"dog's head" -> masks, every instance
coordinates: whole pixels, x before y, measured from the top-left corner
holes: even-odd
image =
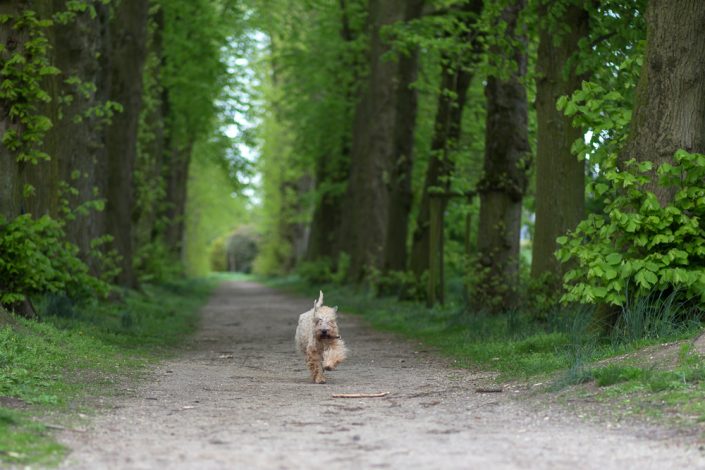
[[[332,308],[323,305],[323,294],[321,290],[318,301],[314,301],[314,313],[313,317],[314,325],[314,331],[315,335],[318,340],[329,340],[336,339],[340,337],[336,320],[336,316],[338,308],[337,306]]]

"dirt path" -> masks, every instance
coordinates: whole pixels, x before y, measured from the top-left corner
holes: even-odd
[[[252,283],[224,283],[203,310],[203,327],[188,350],[179,358],[162,364],[153,372],[153,379],[92,421],[89,433],[65,432],[60,439],[74,450],[62,467],[86,469],[117,468],[142,469],[349,469],[372,468],[414,469],[615,468],[705,468],[705,459],[697,449],[646,436],[638,429],[614,429],[581,422],[575,417],[541,413],[504,394],[476,394],[475,387],[486,383],[487,377],[447,367],[442,360],[407,343],[368,329],[358,318],[342,315],[339,320],[342,334],[353,354],[336,372],[328,373],[328,385],[311,384],[302,359],[293,353],[293,337],[298,314],[311,307],[312,299],[295,298]],[[387,398],[363,399],[332,399],[331,393],[391,391]]]

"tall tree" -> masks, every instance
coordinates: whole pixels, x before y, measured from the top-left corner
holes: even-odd
[[[163,60],[160,69],[164,91],[161,112],[165,115],[166,127],[164,158],[164,174],[167,205],[163,215],[169,223],[165,229],[164,239],[174,257],[180,258],[182,254],[184,231],[184,218],[187,195],[188,172],[193,150],[198,140],[205,137],[212,129],[218,106],[218,100],[223,78],[228,73],[220,52],[226,43],[223,21],[230,17],[230,1],[214,2],[206,0],[162,0],[164,27],[162,31]]]
[[[137,133],[142,102],[142,70],[146,55],[147,22],[149,2],[142,0],[121,0],[116,6],[111,25],[111,43],[109,71],[109,98],[122,106],[122,111],[114,116],[112,124],[107,130],[106,143],[107,151],[106,220],[107,232],[113,236],[113,243],[121,257],[120,265],[121,271],[116,281],[121,285],[134,288],[138,283],[133,267],[134,245],[134,191],[133,176],[137,154]]]
[[[20,165],[17,161],[17,151],[11,149],[6,139],[8,133],[18,133],[23,131],[22,127],[17,118],[11,117],[10,112],[16,101],[8,93],[0,93],[0,134],[4,140],[0,146],[0,214],[9,218],[19,215],[21,211],[20,206],[21,184],[19,179]],[[0,77],[3,81],[16,79],[17,68],[6,68],[6,64],[14,54],[24,54],[24,44],[28,38],[28,32],[15,26],[14,21],[5,21],[0,26],[0,42],[3,46],[0,50],[0,63],[3,67],[0,71]],[[22,10],[23,5],[19,2],[4,2],[0,6],[0,14],[16,18]],[[33,99],[27,104],[36,105]],[[21,96],[20,99],[27,100],[27,96]],[[20,91],[24,93],[24,86]]]
[[[446,192],[450,190],[450,179],[455,165],[452,156],[460,138],[462,119],[468,90],[474,74],[474,67],[482,48],[477,22],[483,6],[483,0],[474,0],[467,3],[461,11],[460,21],[464,24],[464,32],[459,40],[467,44],[461,48],[459,54],[443,54],[440,87],[432,138],[430,158],[426,172],[412,242],[410,268],[418,279],[429,268],[430,189],[438,188]],[[441,203],[444,212],[448,200],[444,198]]]
[[[97,1],[90,4],[95,10],[95,15],[89,10],[79,12],[69,21],[55,25],[54,44],[54,62],[60,71],[58,90],[71,99],[65,99],[48,139],[51,155],[62,165],[61,176],[75,191],[64,194],[70,207],[76,208],[90,201],[104,201],[105,191],[106,148],[104,144],[104,138],[114,106],[109,100],[106,73],[101,66],[105,64],[109,54],[108,27],[110,13],[107,5]],[[95,260],[88,257],[94,241],[105,234],[105,218],[102,210],[76,211],[74,220],[68,221],[66,229],[68,239],[78,246],[83,258],[92,263],[93,272],[100,270]],[[56,1],[55,12],[65,11],[65,1]]]
[[[536,278],[550,272],[550,285],[552,289],[559,286],[563,268],[554,255],[557,248],[556,238],[575,228],[584,215],[585,199],[585,164],[570,152],[572,145],[582,134],[582,130],[572,125],[572,118],[557,109],[556,102],[562,96],[568,96],[578,89],[583,78],[578,72],[577,54],[580,40],[587,36],[589,16],[587,11],[578,4],[582,1],[554,2],[542,0],[539,5],[539,43],[536,70],[536,106],[537,128],[536,183],[535,195],[536,216],[532,255],[531,276]]]
[[[396,112],[393,139],[392,167],[389,177],[389,207],[387,216],[383,266],[384,271],[401,271],[406,270],[408,222],[413,197],[411,185],[414,141],[417,110],[417,90],[413,87],[418,71],[418,46],[412,46],[410,51],[401,51],[398,61],[396,103]],[[419,18],[423,12],[424,0],[407,0],[403,20],[408,23]]]
[[[342,90],[341,109],[338,113],[343,115],[344,130],[342,131],[336,151],[318,156],[314,175],[318,200],[315,206],[311,222],[306,256],[306,260],[327,259],[335,262],[339,252],[339,232],[343,217],[342,208],[346,186],[349,178],[351,139],[349,125],[356,95],[356,88],[358,80],[359,58],[353,51],[360,32],[353,29],[350,16],[351,4],[348,0],[339,0],[340,31],[339,36],[343,46],[337,59],[341,66],[334,71],[335,89]]]
[[[501,13],[497,26],[504,34],[506,40],[492,45],[489,51],[490,65],[497,67],[496,73],[488,76],[485,91],[487,102],[484,169],[483,176],[477,187],[480,197],[480,211],[478,233],[478,249],[479,279],[474,292],[474,302],[495,312],[509,308],[517,302],[517,294],[522,204],[528,181],[527,170],[531,161],[531,151],[528,139],[528,108],[526,92],[523,82],[527,66],[527,37],[518,22],[519,16],[526,4],[526,0],[512,0]],[[499,62],[506,52],[510,58],[509,63],[503,65]],[[509,50],[505,52],[499,44],[505,45]]]
[[[621,163],[631,159],[653,162],[656,167],[662,164],[672,162],[675,150],[684,149],[690,152],[705,153],[705,51],[705,36],[702,29],[705,24],[705,3],[697,0],[650,0],[646,13],[647,29],[646,54],[637,88],[630,134],[626,149],[620,156]],[[654,173],[653,182],[645,188],[654,193],[663,206],[673,198],[674,188],[659,187],[658,180]]]
[[[143,72],[143,102],[139,126],[137,160],[134,174],[136,195],[135,228],[135,240],[137,247],[136,268],[141,275],[153,265],[154,257],[164,256],[163,238],[166,222],[158,217],[163,214],[166,201],[165,167],[166,129],[166,117],[168,113],[168,98],[162,83],[162,70],[164,62],[164,9],[158,4],[151,4],[148,22],[147,55]]]
[[[393,138],[396,124],[397,64],[382,57],[390,49],[381,34],[382,28],[403,18],[405,2],[398,0],[370,0],[368,20],[370,35],[369,57],[370,70],[361,98],[356,108],[352,138],[350,179],[343,209],[344,217],[341,232],[341,249],[349,254],[351,259],[349,277],[353,281],[359,281],[368,267],[381,269],[383,260],[383,253],[386,235],[389,201],[388,179],[393,167],[394,145]]]

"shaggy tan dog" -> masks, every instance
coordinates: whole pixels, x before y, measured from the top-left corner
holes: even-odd
[[[295,337],[297,349],[305,355],[307,364],[313,381],[318,384],[324,384],[326,380],[323,374],[323,370],[333,370],[347,357],[347,349],[340,336],[336,319],[337,307],[331,308],[323,305],[323,294],[321,290],[318,301],[314,301],[314,305],[312,309],[300,315]]]

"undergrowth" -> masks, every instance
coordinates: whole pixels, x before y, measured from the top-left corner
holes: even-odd
[[[437,306],[430,309],[418,302],[401,301],[394,297],[378,297],[363,289],[335,284],[322,285],[328,303],[339,305],[342,311],[361,315],[376,328],[419,340],[453,358],[460,367],[479,367],[500,372],[498,380],[515,380],[540,379],[551,384],[550,389],[557,390],[570,385],[596,380],[606,383],[615,378],[608,378],[610,371],[601,372],[595,364],[600,360],[637,350],[645,346],[692,337],[700,327],[700,312],[677,300],[675,294],[654,296],[636,300],[626,305],[610,336],[601,335],[595,326],[593,309],[585,306],[559,307],[541,319],[530,313],[516,309],[497,316],[468,311],[458,295],[445,306]],[[319,287],[312,287],[296,276],[265,280],[271,286],[313,296]]]

